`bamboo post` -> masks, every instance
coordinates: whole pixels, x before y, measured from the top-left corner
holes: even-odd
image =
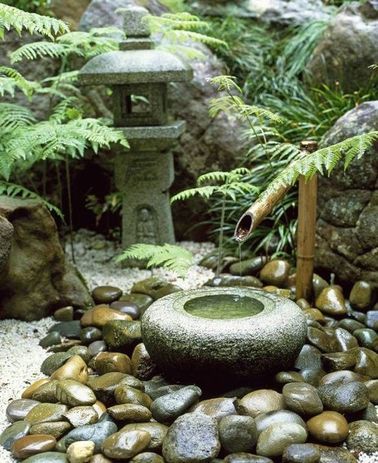
[[[315,174],[312,178],[307,180],[304,176],[300,176],[299,181],[298,219],[297,243],[296,286],[296,296],[297,300],[303,298],[310,301],[312,294],[312,284],[314,263],[315,241],[316,216],[317,198],[317,175]],[[302,141],[301,146],[302,152],[311,153],[315,151],[319,145],[314,141]]]

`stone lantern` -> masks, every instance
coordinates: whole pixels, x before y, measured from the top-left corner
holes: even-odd
[[[80,71],[79,78],[82,85],[104,85],[112,87],[113,99],[114,126],[122,130],[130,145],[130,151],[117,147],[115,166],[116,185],[123,197],[122,242],[124,247],[137,243],[147,243],[158,244],[174,242],[174,231],[169,200],[169,190],[174,178],[173,155],[168,150],[185,130],[185,121],[172,121],[168,116],[167,93],[169,83],[191,80],[192,76],[191,68],[174,55],[166,51],[154,49],[146,17],[149,13],[146,9],[139,7],[130,7],[122,10],[126,40],[120,44],[120,50],[102,54],[91,59]]]

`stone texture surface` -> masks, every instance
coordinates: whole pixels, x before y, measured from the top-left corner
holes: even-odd
[[[306,69],[307,80],[310,84],[318,86],[325,84],[333,87],[337,81],[346,91],[354,91],[366,85],[373,75],[372,71],[369,66],[378,62],[378,49],[376,45],[378,40],[378,7],[375,1],[369,1],[364,4],[356,2],[343,8],[331,21],[320,42],[314,51]]]
[[[194,0],[191,5],[197,9],[199,13],[216,16],[233,16],[252,19],[258,19],[265,22],[274,23],[282,25],[295,25],[302,24],[310,20],[319,20],[327,18],[328,14],[327,10],[321,0],[242,0],[238,1]]]
[[[336,274],[339,279],[347,284],[360,279],[370,283],[374,286],[378,287],[378,164],[378,145],[367,151],[361,158],[352,162],[348,170],[344,173],[343,166],[336,167],[331,177],[321,177],[319,189],[316,253],[316,266],[325,270]],[[324,141],[325,146],[340,142],[346,138],[378,129],[378,101],[371,101],[362,104],[341,117],[326,135]]]
[[[47,315],[60,306],[69,305],[84,307],[91,303],[91,298],[81,277],[70,264],[65,261],[64,253],[59,241],[56,224],[47,209],[39,203],[32,201],[0,197],[0,215],[10,222],[14,229],[13,237],[10,251],[7,271],[2,273],[0,283],[0,317],[4,318],[8,317],[17,318],[29,321],[39,319]]]
[[[164,371],[174,376],[180,376],[209,379],[216,384],[217,379],[223,380],[231,376],[233,380],[244,378],[254,379],[253,375],[285,369],[293,363],[304,343],[306,328],[304,316],[298,307],[290,301],[258,290],[243,288],[232,289],[226,288],[213,288],[173,294],[151,305],[142,318],[142,338],[153,361]],[[184,310],[185,303],[192,298],[223,294],[221,293],[242,295],[256,299],[264,304],[264,310],[257,315],[238,319],[219,320],[194,317]]]
[[[208,113],[209,101],[216,96],[216,91],[207,80],[212,77],[227,73],[225,67],[211,51],[203,45],[192,44],[202,52],[205,58],[195,60],[190,63],[195,76],[191,82],[180,83],[170,86],[168,94],[170,112],[175,119],[181,119],[187,121],[187,130],[181,137],[179,142],[173,150],[176,176],[171,190],[172,194],[192,186],[199,175],[206,171],[230,169],[235,166],[237,157],[242,152],[243,146],[240,123],[231,116],[220,116],[214,119],[210,118]],[[81,19],[80,28],[86,30],[92,27],[106,26],[111,25],[122,26],[122,17],[114,12],[117,8],[129,5],[142,5],[155,14],[160,14],[165,11],[157,0],[104,0],[93,0]],[[199,213],[203,218],[207,212],[201,202],[192,201],[187,204],[183,203],[173,207],[173,215],[176,226],[176,237],[180,238],[187,229],[187,223],[199,221]],[[192,237],[201,237],[202,230],[198,229],[192,232]],[[105,168],[106,160],[99,158],[94,160]],[[106,103],[109,109],[111,103]]]

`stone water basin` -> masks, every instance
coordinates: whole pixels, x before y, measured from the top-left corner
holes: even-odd
[[[253,382],[281,370],[290,369],[305,342],[306,334],[306,320],[300,308],[291,300],[253,288],[202,288],[171,294],[156,301],[147,310],[142,319],[142,333],[143,341],[152,359],[165,374],[176,379],[189,380],[199,383],[228,383]]]

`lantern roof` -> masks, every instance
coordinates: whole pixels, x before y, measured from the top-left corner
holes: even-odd
[[[80,83],[84,85],[116,85],[146,83],[158,83],[174,81],[184,81],[192,79],[192,69],[173,54],[162,50],[158,50],[154,49],[150,50],[140,50],[114,51],[105,53],[92,58],[80,71],[79,75]]]
[[[85,64],[79,73],[79,80],[82,85],[124,85],[131,84],[172,82],[191,80],[193,73],[191,67],[173,54],[167,51],[152,48],[152,42],[146,17],[149,13],[146,9],[139,7],[129,7],[119,10],[124,17],[124,28],[127,39],[120,44],[120,50],[108,52],[95,57]]]

